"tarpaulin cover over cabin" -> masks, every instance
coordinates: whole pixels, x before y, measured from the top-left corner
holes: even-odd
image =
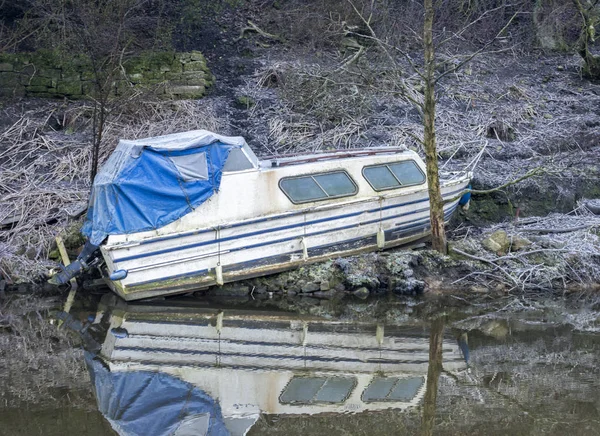
[[[107,236],[113,234],[126,234],[155,229],[173,222],[199,206],[219,189],[223,168],[231,149],[245,146],[245,140],[241,137],[226,137],[203,130],[185,132],[138,140],[121,140],[94,180],[87,216],[82,231],[94,245],[100,245]]]

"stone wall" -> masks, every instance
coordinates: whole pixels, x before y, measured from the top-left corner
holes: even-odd
[[[94,87],[94,76],[92,67],[88,58],[80,55],[65,57],[53,52],[40,51],[35,53],[0,54],[0,97],[37,97],[77,99],[92,95]],[[113,95],[122,95],[131,90],[150,91],[165,98],[187,99],[200,98],[212,84],[214,79],[207,66],[204,56],[198,51],[186,53],[148,53],[125,61],[118,79],[112,83]]]

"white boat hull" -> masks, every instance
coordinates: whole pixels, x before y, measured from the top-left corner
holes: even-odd
[[[120,270],[128,271],[125,279],[109,283],[114,291],[127,300],[179,293],[214,285],[270,274],[306,264],[357,253],[405,245],[424,238],[430,234],[429,202],[427,190],[422,188],[413,192],[330,204],[323,207],[313,207],[221,225],[162,235],[124,243],[103,246],[102,250],[109,272]],[[443,207],[446,222],[459,204],[457,196],[468,186],[468,176],[442,185],[442,194],[445,200],[454,199]]]

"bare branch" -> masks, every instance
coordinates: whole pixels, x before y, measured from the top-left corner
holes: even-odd
[[[499,38],[506,29],[510,26],[512,22],[521,12],[516,12],[509,20],[503,28],[497,33],[495,37],[478,50],[468,56],[462,61],[454,67],[453,67],[441,74],[435,79],[435,83],[439,82],[442,78],[457,71],[477,56],[481,54]]]

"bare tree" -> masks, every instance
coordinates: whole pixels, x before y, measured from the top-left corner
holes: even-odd
[[[400,83],[400,87],[404,89],[404,95],[420,112],[424,128],[422,140],[416,138],[423,146],[426,158],[426,166],[430,207],[431,237],[433,249],[447,255],[447,245],[444,221],[443,199],[441,194],[437,153],[435,120],[436,114],[436,99],[435,92],[436,84],[443,78],[457,71],[479,55],[485,52],[506,30],[517,16],[518,12],[514,14],[495,36],[477,50],[466,56],[460,61],[455,62],[453,67],[446,69],[442,73],[437,72],[438,64],[435,57],[436,45],[433,34],[435,5],[432,0],[423,0],[424,14],[422,41],[424,57],[424,62],[421,69],[408,54],[399,47],[384,41],[377,36],[372,26],[372,14],[367,17],[349,0],[348,0],[368,30],[370,38],[374,40],[385,53],[392,63],[397,63],[390,51],[397,52],[404,56],[423,84],[423,98],[415,94],[414,89],[405,82]],[[504,10],[504,5],[484,12],[481,16],[468,23],[451,37],[438,42],[438,45],[446,43],[454,37],[460,37],[487,15],[497,10]]]

